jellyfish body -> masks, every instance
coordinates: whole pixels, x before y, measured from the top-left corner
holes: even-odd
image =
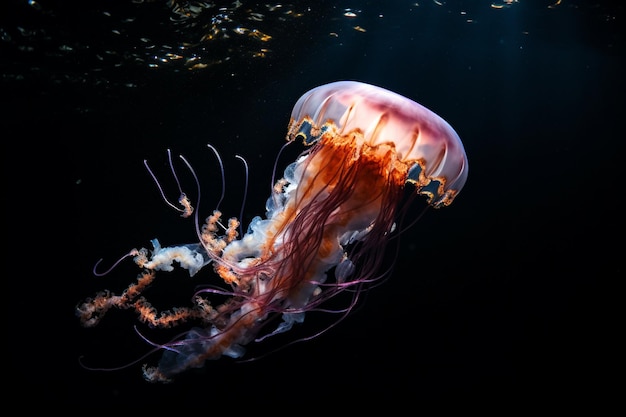
[[[264,337],[289,330],[293,324],[303,321],[305,312],[317,309],[327,300],[349,289],[352,298],[340,315],[348,314],[362,290],[386,275],[381,270],[385,245],[392,234],[407,183],[413,185],[417,194],[426,195],[429,204],[436,208],[449,205],[463,187],[467,177],[467,157],[458,135],[441,117],[415,102],[382,88],[358,82],[342,81],[315,88],[302,96],[294,107],[288,129],[287,141],[301,140],[307,147],[285,170],[283,178],[277,181],[266,204],[266,215],[252,220],[245,235],[238,238],[238,219],[231,218],[226,226],[221,226],[221,213],[215,211],[198,231],[200,243],[162,248],[155,238],[151,254],[145,249],[132,252],[136,262],[143,270],[138,281],[119,296],[105,291],[77,306],[77,314],[85,325],[95,325],[110,307],[134,308],[142,320],[153,326],[169,327],[188,320],[196,320],[202,325],[189,331],[183,339],[175,340],[161,346],[165,351],[157,367],[144,367],[144,376],[151,381],[167,381],[179,373],[225,355],[237,358],[245,354],[244,346],[259,336],[270,315],[282,314],[282,322],[272,331],[265,331]],[[231,287],[227,290],[206,289],[196,293],[193,306],[158,314],[140,293],[153,282],[157,270],[172,270],[174,261],[194,275],[208,264]],[[214,307],[209,300],[214,293],[230,296],[225,303]]]

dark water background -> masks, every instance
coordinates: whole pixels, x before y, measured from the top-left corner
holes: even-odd
[[[9,371],[5,393],[18,414],[69,415],[398,415],[549,414],[583,410],[598,413],[616,398],[616,338],[624,324],[613,325],[618,307],[615,284],[624,279],[623,208],[620,198],[623,170],[624,72],[624,6],[605,1],[445,1],[308,1],[288,3],[178,3],[194,13],[185,19],[166,1],[43,1],[4,1],[0,7],[0,83],[5,192],[5,275],[5,358]],[[216,145],[224,159],[228,192],[221,210],[238,216],[243,192],[243,169],[235,154],[247,158],[252,176],[243,223],[264,211],[276,154],[283,143],[291,107],[302,93],[318,85],[342,79],[359,80],[388,88],[422,103],[448,120],[461,136],[470,160],[469,181],[452,207],[430,212],[404,235],[392,278],[368,294],[360,308],[341,324],[315,340],[291,346],[255,362],[240,364],[226,358],[180,376],[172,385],[152,385],[142,380],[140,364],[115,372],[90,372],[79,366],[80,355],[91,366],[117,366],[133,360],[150,349],[133,330],[134,314],[115,310],[95,329],[82,329],[73,313],[76,303],[102,289],[122,290],[137,274],[132,265],[124,265],[105,278],[92,277],[91,268],[101,256],[109,263],[133,247],[146,246],[157,236],[165,245],[194,241],[193,228],[163,203],[142,162],[145,158],[166,182],[168,177],[166,148],[185,155],[201,176],[205,214],[219,197],[220,174],[206,143]],[[181,275],[178,282],[161,277],[153,296],[167,306],[186,304],[195,284]],[[321,318],[310,314],[293,336],[301,336]],[[154,355],[142,362],[157,363]]]

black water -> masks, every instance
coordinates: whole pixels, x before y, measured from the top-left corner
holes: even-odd
[[[5,1],[0,8],[0,85],[5,188],[6,272],[5,348],[9,371],[7,396],[21,414],[100,415],[183,415],[396,415],[549,414],[580,410],[600,412],[619,392],[612,381],[616,340],[614,286],[624,277],[621,206],[624,94],[624,6],[605,1],[445,1],[314,1],[289,4],[177,3],[195,14],[183,19],[167,1],[43,1]],[[130,264],[103,278],[90,273],[98,258],[109,264],[132,247],[147,246],[155,236],[168,245],[194,241],[193,227],[164,204],[143,163],[144,158],[168,182],[167,148],[186,156],[202,178],[204,213],[209,213],[220,195],[219,169],[206,143],[216,146],[224,160],[228,190],[221,210],[238,217],[244,188],[243,168],[235,153],[249,161],[251,176],[243,223],[264,212],[276,155],[283,143],[291,108],[300,95],[314,86],[347,78],[387,87],[428,107],[444,117],[460,134],[471,162],[468,183],[452,206],[428,212],[403,238],[393,274],[385,284],[369,292],[355,313],[319,338],[289,347],[255,362],[238,364],[226,358],[185,374],[169,385],[150,385],[141,378],[141,363],[156,363],[157,355],[119,372],[98,372],[83,370],[77,358],[94,367],[122,366],[151,348],[133,331],[134,313],[114,311],[96,329],[83,329],[74,315],[75,304],[103,289],[121,291],[138,273]],[[164,299],[162,309],[187,303],[196,283],[181,275],[169,280],[164,277],[152,296]],[[300,336],[319,319],[311,314],[294,334]],[[163,342],[141,324],[137,330]]]

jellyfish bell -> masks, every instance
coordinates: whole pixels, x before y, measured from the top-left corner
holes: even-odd
[[[300,98],[293,109],[287,135],[289,144],[301,139],[306,147],[275,184],[266,203],[266,214],[253,218],[245,235],[239,236],[239,222],[235,217],[222,222],[222,214],[216,210],[199,227],[198,210],[192,211],[187,195],[181,192],[184,215],[194,213],[199,242],[177,246],[162,246],[156,238],[152,240],[153,250],[142,249],[129,252],[142,270],[136,283],[132,284],[120,295],[105,291],[77,306],[76,312],[85,326],[94,326],[111,307],[135,309],[141,320],[155,327],[171,327],[190,321],[200,324],[181,337],[159,346],[165,351],[157,367],[144,367],[144,376],[151,381],[167,381],[187,369],[203,366],[206,360],[227,356],[240,359],[245,353],[245,345],[289,330],[295,324],[302,323],[307,311],[330,311],[324,307],[327,301],[341,294],[349,295],[345,306],[331,311],[339,315],[330,328],[348,314],[356,304],[362,291],[388,276],[390,270],[384,268],[385,246],[393,234],[398,217],[408,212],[403,202],[406,183],[415,185],[416,195],[425,195],[431,207],[448,206],[459,193],[467,178],[467,158],[460,139],[448,123],[428,109],[400,95],[372,85],[350,81],[342,81],[314,88]],[[214,286],[197,292],[190,307],[181,307],[158,313],[142,295],[142,291],[154,282],[157,271],[170,271],[176,266],[187,269],[191,276],[198,276],[209,265],[226,286],[217,290]],[[267,326],[270,317],[279,317],[283,320],[273,330]],[[226,300],[214,305],[214,296]],[[183,159],[197,179],[189,163]]]
[[[288,140],[300,138],[308,145],[317,142],[325,132],[330,131],[332,136],[344,136],[352,133],[358,137],[357,144],[372,147],[380,145],[391,145],[397,153],[398,160],[410,166],[406,181],[416,185],[418,192],[426,194],[434,207],[448,206],[464,186],[468,173],[467,157],[461,140],[449,123],[432,111],[416,102],[389,90],[369,84],[353,81],[339,81],[317,87],[302,95],[293,108],[288,131]]]

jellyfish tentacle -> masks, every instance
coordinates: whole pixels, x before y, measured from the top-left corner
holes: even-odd
[[[157,187],[164,202],[169,206],[175,210],[183,213],[182,216],[185,216],[186,210],[178,207],[169,201],[158,179],[152,170],[149,166],[147,159],[143,161],[145,167],[152,178]],[[179,201],[180,203],[180,198]]]
[[[133,249],[125,254],[115,261],[113,265],[103,272],[97,272],[97,268],[99,264],[104,260],[101,258],[96,262],[92,270],[93,274],[94,275],[99,277],[104,276],[110,273],[114,269],[125,259],[132,256],[136,256],[138,253],[138,249]]]
[[[243,157],[239,155],[234,156],[244,164],[245,178],[244,192],[243,194],[240,213],[239,220],[243,220],[245,206],[246,204],[248,190],[249,182],[249,167],[247,161]],[[239,231],[239,235],[243,235],[242,227],[240,224]]]
[[[215,147],[210,144],[206,145],[211,149],[215,156],[218,162],[220,170],[222,183],[221,188],[221,194],[219,199],[216,205],[215,204],[215,209],[218,210],[225,196],[226,187],[225,180],[225,176],[224,167],[221,156]]]
[[[449,205],[458,195],[466,181],[468,165],[463,145],[453,128],[439,116],[414,101],[378,87],[358,82],[342,81],[311,89],[296,102],[289,123],[285,147],[298,140],[306,147],[295,160],[286,167],[281,178],[276,179],[278,156],[274,167],[271,192],[266,202],[265,215],[253,218],[244,234],[239,219],[234,217],[223,223],[220,208],[226,189],[223,162],[215,147],[209,145],[219,164],[222,182],[220,197],[214,211],[199,225],[200,182],[190,163],[181,157],[192,173],[198,189],[198,201],[194,216],[198,242],[190,244],[162,247],[157,239],[152,240],[153,250],[140,249],[133,259],[142,270],[140,278],[120,295],[104,292],[78,306],[76,312],[85,326],[94,326],[111,307],[134,309],[142,322],[154,327],[170,327],[192,319],[201,325],[160,346],[164,351],[158,366],[144,366],[144,377],[150,381],[168,381],[185,370],[203,366],[206,361],[225,356],[241,358],[247,345],[287,331],[304,321],[306,313],[316,311],[338,314],[330,324],[297,341],[310,340],[341,322],[356,306],[363,291],[374,287],[388,278],[394,266],[385,259],[385,248],[389,241],[405,230],[402,226],[410,205],[419,195],[426,196],[426,207],[438,208]],[[195,275],[210,264],[227,289],[214,285],[196,292],[191,305],[158,313],[141,293],[153,283],[156,273],[180,267]],[[282,319],[273,330],[266,327],[271,317]],[[244,164],[246,175],[245,205],[248,180],[248,165],[242,157],[237,156]],[[407,183],[416,188],[409,198],[405,197]],[[144,161],[166,202],[170,205],[153,173]],[[344,304],[325,307],[330,299]],[[220,304],[210,304],[215,297],[224,299]],[[182,205],[189,204],[185,194]]]

